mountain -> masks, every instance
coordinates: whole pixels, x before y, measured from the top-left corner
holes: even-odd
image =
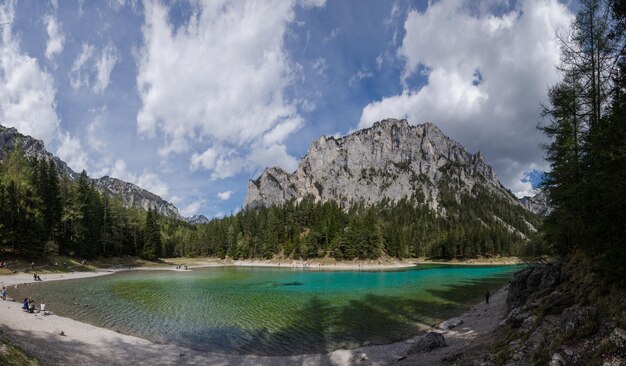
[[[196,225],[199,224],[206,224],[210,222],[210,221],[206,216],[202,215],[193,215],[193,216],[186,218],[184,220],[190,224]]]
[[[156,209],[159,214],[170,217],[182,219],[182,217],[175,206],[157,195],[139,187],[137,185],[115,178],[105,176],[97,179],[90,178],[95,185],[98,191],[121,200],[126,207],[134,207],[146,210],[150,208]],[[8,128],[0,125],[0,160],[4,159],[6,151],[14,148],[19,143],[27,156],[35,157],[47,161],[54,161],[59,173],[68,177],[69,179],[74,180],[78,178],[79,174],[74,171],[62,160],[46,150],[43,141],[21,134],[14,128]]]
[[[423,199],[431,209],[444,213],[447,209],[441,202],[450,195],[459,203],[463,194],[475,195],[476,190],[480,188],[515,205],[519,205],[518,201],[498,180],[493,170],[485,161],[482,153],[471,154],[459,143],[447,137],[432,123],[411,126],[406,120],[389,119],[374,123],[372,127],[360,130],[341,138],[322,137],[312,143],[308,152],[300,161],[296,171],[290,174],[277,167],[265,169],[258,179],[249,181],[244,207],[249,208],[266,207],[311,195],[317,201],[337,201],[344,207],[360,203],[371,205],[386,199],[393,201],[412,196]]]
[[[551,210],[548,197],[547,195],[547,191],[541,190],[534,196],[526,196],[520,199],[520,203],[528,210],[532,212],[540,215],[545,216],[549,214]]]

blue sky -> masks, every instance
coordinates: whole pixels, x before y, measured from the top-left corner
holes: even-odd
[[[558,81],[556,32],[565,32],[573,16],[568,6],[556,0],[416,1],[286,0],[196,1],[55,1],[24,0],[3,2],[0,19],[4,24],[0,49],[0,123],[44,140],[49,150],[68,162],[75,171],[85,170],[92,176],[110,175],[139,185],[174,203],[184,215],[203,214],[211,218],[239,210],[246,193],[247,180],[256,177],[265,166],[278,165],[291,172],[312,141],[322,135],[343,135],[388,117],[407,118],[414,124],[432,121],[471,152],[482,151],[505,186],[520,195],[529,194],[547,167],[538,144],[545,141],[535,127],[541,120],[540,102],[545,102],[547,87]]]

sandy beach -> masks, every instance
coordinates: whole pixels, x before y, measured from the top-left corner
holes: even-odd
[[[403,341],[385,345],[368,346],[350,350],[339,350],[325,354],[309,354],[290,356],[270,356],[240,355],[200,352],[172,345],[159,344],[140,338],[55,315],[30,314],[22,311],[20,302],[0,301],[0,331],[30,354],[49,365],[208,365],[384,365],[398,363],[405,364],[438,364],[441,359],[456,354],[469,347],[473,347],[484,341],[485,335],[495,328],[503,316],[506,290],[502,289],[493,295],[491,305],[477,304],[459,318],[464,320],[464,324],[452,330],[442,331],[449,346],[432,352],[402,359],[414,340],[419,336]],[[41,275],[44,281],[61,280],[105,275],[112,272],[102,271]],[[24,273],[0,277],[0,282],[4,287],[33,282],[32,275]],[[235,265],[256,265],[247,261]],[[54,312],[53,308],[48,307],[49,311]]]
[[[238,261],[233,261],[231,265],[240,266],[280,267],[281,268],[304,268],[314,270],[323,270],[334,271],[347,270],[351,271],[356,270],[387,270],[414,267],[414,263],[399,261],[386,261],[382,262],[372,261],[338,262],[327,262],[288,260],[282,261],[250,260],[236,260]]]

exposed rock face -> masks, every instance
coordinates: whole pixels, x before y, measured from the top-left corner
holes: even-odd
[[[185,221],[189,223],[194,225],[201,224],[205,224],[210,222],[210,221],[206,216],[202,215],[193,215],[193,216],[186,218],[185,217]]]
[[[146,210],[150,208],[155,209],[162,215],[183,219],[175,206],[156,195],[133,184],[118,179],[106,176],[101,178],[92,180],[99,191],[113,197],[120,199],[126,207],[134,207]],[[63,161],[46,150],[43,142],[28,136],[23,135],[14,128],[7,128],[0,125],[0,160],[4,159],[5,155],[5,149],[13,149],[19,142],[27,156],[31,156],[41,160],[49,161],[53,160],[60,174],[67,176],[72,180],[78,179],[79,174],[75,172]]]
[[[154,209],[161,215],[183,219],[175,206],[157,195],[132,184],[113,177],[105,176],[98,179],[93,180],[97,189],[101,192],[113,197],[117,197],[121,199],[125,206],[140,208],[145,210]]]
[[[422,197],[432,209],[440,209],[440,194],[443,189],[448,189],[458,198],[461,193],[471,193],[473,188],[478,185],[513,202],[518,202],[499,182],[493,170],[485,161],[481,153],[469,154],[463,146],[447,137],[432,123],[412,126],[405,120],[388,119],[374,124],[371,128],[360,130],[342,138],[322,137],[311,144],[309,151],[300,161],[297,170],[290,174],[277,167],[265,169],[259,178],[249,182],[244,207],[253,208],[283,203],[288,200],[301,198],[309,195],[322,202],[332,200],[348,206],[356,203],[373,204],[385,199],[396,201],[406,197]]]
[[[540,215],[545,216],[549,214],[551,210],[549,199],[546,190],[542,190],[534,196],[526,196],[520,199],[520,203],[528,210],[532,212]]]
[[[29,136],[22,135],[16,128],[8,128],[0,125],[0,160],[4,160],[6,153],[6,149],[11,150],[19,143],[27,156],[31,156],[36,157],[40,160],[50,161],[54,161],[58,171],[73,180],[77,178],[78,174],[68,167],[66,163],[46,150],[43,141],[35,139]]]
[[[445,347],[446,343],[443,334],[435,332],[429,332],[415,341],[415,342],[410,348],[407,353],[407,355],[411,355],[424,352],[428,352],[438,348]]]
[[[524,304],[532,302],[532,298],[540,297],[552,292],[556,286],[560,283],[561,277],[561,265],[551,265],[543,267],[532,267],[524,269],[516,274],[509,287],[509,291],[506,302],[509,310],[514,310]]]

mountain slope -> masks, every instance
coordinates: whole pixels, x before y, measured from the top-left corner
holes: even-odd
[[[526,196],[520,199],[520,203],[528,210],[532,212],[543,216],[547,216],[551,211],[548,196],[546,190],[542,190],[534,196]]]
[[[369,205],[385,200],[397,201],[405,197],[420,197],[433,209],[445,213],[445,208],[441,204],[444,195],[452,194],[458,202],[463,194],[471,194],[475,187],[482,187],[492,194],[517,205],[515,197],[501,185],[492,169],[485,161],[481,153],[471,154],[459,143],[448,138],[432,122],[411,127],[406,120],[388,119],[374,124],[371,128],[360,130],[341,138],[323,137],[312,143],[309,151],[300,161],[296,171],[290,174],[277,167],[265,169],[259,178],[249,182],[244,207],[249,208],[279,204],[292,199],[300,199],[309,195],[322,202],[332,200],[346,206],[362,203]]]
[[[97,179],[90,178],[94,183],[97,190],[110,196],[120,199],[125,206],[139,208],[146,210],[150,208],[156,209],[159,214],[170,217],[182,219],[182,217],[175,206],[155,194],[133,184],[111,177],[105,176]],[[4,159],[6,150],[10,150],[15,148],[17,144],[20,144],[26,155],[47,161],[54,161],[59,173],[68,177],[72,180],[77,179],[79,174],[72,170],[64,161],[47,151],[42,141],[35,139],[30,136],[23,135],[14,128],[8,128],[0,125],[0,160]]]

